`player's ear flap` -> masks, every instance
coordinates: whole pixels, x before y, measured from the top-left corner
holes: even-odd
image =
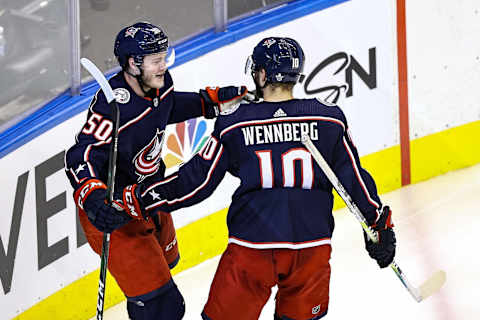
[[[128,57],[128,62],[129,68],[133,71],[131,72],[135,75],[139,75],[140,74],[140,70],[139,69],[135,63],[134,59],[131,57],[129,59]]]
[[[259,82],[261,86],[264,86],[266,82],[266,73],[265,69],[261,69],[258,71],[259,77]]]

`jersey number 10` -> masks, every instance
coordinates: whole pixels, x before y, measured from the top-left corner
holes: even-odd
[[[301,166],[301,185],[303,189],[312,189],[314,179],[313,166],[313,162],[311,154],[305,148],[292,148],[281,155],[283,183],[283,187],[294,187],[296,182],[295,171],[295,162],[298,161]],[[274,174],[272,158],[272,150],[261,150],[255,152],[259,160],[261,183],[263,189],[273,188],[274,182]]]

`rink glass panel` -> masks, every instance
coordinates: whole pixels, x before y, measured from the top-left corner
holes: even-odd
[[[69,28],[76,23],[69,21],[68,2],[79,1],[80,17],[80,56],[89,58],[104,72],[118,71],[118,65],[113,53],[113,42],[118,31],[123,27],[138,21],[148,21],[162,27],[173,45],[214,26],[214,9],[212,0],[165,0],[161,1],[151,0],[130,1],[126,0],[0,0],[0,133],[18,123],[69,88],[71,79],[76,77],[71,72],[69,66],[72,53]],[[286,2],[285,0],[224,0],[227,7],[227,20],[238,18],[260,10],[266,10]],[[85,70],[81,70],[82,83],[91,80]]]
[[[82,49],[82,56],[92,59],[102,71],[107,72],[117,68],[118,64],[113,54],[113,48],[114,40],[118,32],[124,27],[139,21],[147,21],[161,27],[169,38],[171,44],[190,35],[211,27],[213,23],[213,0],[199,0],[195,1],[185,0],[141,0],[137,1],[125,0],[89,0],[80,2],[80,25]],[[83,71],[82,76],[86,77],[87,73]]]
[[[287,0],[228,0],[228,4],[227,13],[229,19],[235,18],[255,11],[262,10],[266,10],[282,4],[288,2]]]
[[[103,72],[115,71],[118,65],[113,53],[113,42],[116,35],[121,28],[137,21],[148,21],[161,27],[167,34],[172,45],[214,26],[214,0],[165,0],[161,1],[153,0],[141,0],[137,1],[121,0],[90,0],[88,1],[80,1],[80,21],[82,52],[82,56],[89,58],[97,64]],[[226,0],[228,20],[255,11],[272,7],[285,2],[285,0]],[[82,73],[82,77],[87,77],[87,73]]]
[[[66,11],[66,0],[47,0],[43,1],[23,0],[0,0],[0,131],[18,121],[67,89],[68,85],[68,75],[69,43],[68,38],[69,32]]]

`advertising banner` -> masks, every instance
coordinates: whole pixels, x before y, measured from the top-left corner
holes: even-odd
[[[195,91],[208,85],[220,86],[246,84],[252,91],[254,87],[250,75],[244,73],[244,64],[256,44],[264,37],[279,36],[294,38],[301,44],[306,54],[305,81],[296,87],[294,94],[299,98],[317,97],[337,102],[346,114],[354,140],[361,155],[373,153],[398,144],[398,124],[396,95],[395,34],[392,1],[374,0],[368,1],[349,1],[242,39],[182,65],[172,70],[176,91]],[[1,279],[0,308],[2,318],[10,319],[76,280],[98,268],[99,260],[87,244],[77,220],[71,189],[64,172],[64,156],[85,120],[86,111],[55,127],[0,159],[2,178],[0,190],[4,210],[0,218],[0,273]],[[163,157],[171,173],[179,163],[189,159],[200,147],[211,131],[214,122],[198,118],[168,128]],[[212,196],[201,204],[174,214],[174,220],[177,228],[227,207],[239,181],[228,175]]]

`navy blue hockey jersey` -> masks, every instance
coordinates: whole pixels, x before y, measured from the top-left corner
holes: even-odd
[[[122,191],[124,187],[131,184],[144,182],[149,184],[161,180],[164,176],[165,166],[160,156],[162,146],[164,138],[164,131],[167,124],[182,122],[191,118],[199,117],[205,114],[199,94],[195,93],[174,91],[173,82],[168,71],[165,75],[165,84],[162,89],[150,90],[148,97],[141,97],[136,94],[126,81],[122,71],[109,80],[119,107],[120,114],[117,167],[115,186],[117,193]],[[111,109],[101,89],[95,95],[90,105],[87,120],[81,130],[76,137],[76,142],[67,152],[65,158],[65,168],[69,179],[75,191],[85,179],[93,178],[99,179],[107,183],[108,161],[112,129]]]
[[[340,107],[327,105],[316,99],[295,99],[289,101],[273,103],[269,102],[243,105],[233,114],[220,116],[216,121],[213,133],[202,149],[175,174],[168,177],[163,181],[147,186],[141,195],[148,209],[158,208],[168,212],[197,203],[211,194],[227,172],[241,179],[241,184],[233,195],[227,218],[230,242],[253,248],[288,248],[299,249],[329,243],[334,227],[334,220],[332,216],[333,198],[331,184],[301,142],[302,135],[307,134],[317,147],[370,223],[376,221],[381,204],[373,179],[360,165],[357,151],[349,136],[347,122]]]

